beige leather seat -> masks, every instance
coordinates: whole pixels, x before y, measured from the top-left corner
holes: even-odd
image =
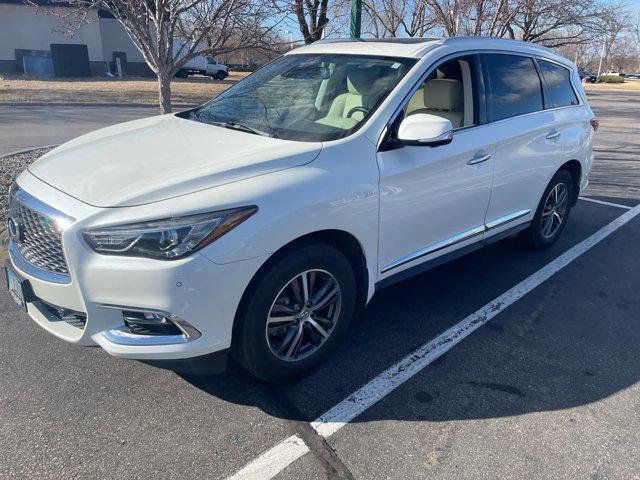
[[[367,68],[353,68],[348,70],[346,76],[347,92],[339,95],[333,100],[326,116],[315,121],[317,123],[347,129],[352,128],[364,118],[371,106],[377,103],[380,93],[386,91],[387,83],[392,80],[388,68],[382,69],[374,67]]]
[[[464,114],[464,96],[462,82],[452,79],[432,79],[422,88],[417,91],[407,104],[406,115],[418,113],[426,113],[436,115],[450,120],[454,128],[458,128],[463,126]]]

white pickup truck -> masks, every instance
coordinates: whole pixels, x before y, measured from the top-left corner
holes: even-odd
[[[176,77],[181,78],[186,78],[190,75],[199,74],[222,80],[228,76],[228,68],[225,64],[218,63],[216,59],[212,57],[198,56],[189,60],[180,68],[176,74]],[[174,45],[174,54],[181,47],[178,45]]]

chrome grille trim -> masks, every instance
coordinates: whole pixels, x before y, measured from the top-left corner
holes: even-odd
[[[51,207],[17,187],[12,189],[10,199],[10,218],[14,223],[19,225],[19,232],[11,237],[10,248],[10,253],[16,267],[38,278],[57,283],[69,283],[70,279],[68,266],[62,246],[62,233],[75,219]]]

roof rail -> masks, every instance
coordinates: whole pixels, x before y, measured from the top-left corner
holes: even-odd
[[[406,38],[327,38],[319,40],[313,43],[320,44],[352,42],[381,43],[411,44],[417,44],[431,42],[442,39],[438,38],[416,37],[408,37]]]
[[[456,43],[460,41],[467,41],[475,39],[479,39],[496,41],[503,43],[513,43],[521,45],[525,45],[531,48],[538,49],[542,51],[551,52],[558,55],[554,50],[548,47],[542,45],[515,39],[497,37],[487,36],[454,36],[443,39],[443,43],[448,44]]]

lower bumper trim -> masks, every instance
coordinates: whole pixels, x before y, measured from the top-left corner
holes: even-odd
[[[190,375],[204,376],[211,375],[217,375],[222,373],[226,370],[229,348],[209,354],[190,358],[171,360],[140,360],[142,363],[159,368],[173,371],[179,373]]]

